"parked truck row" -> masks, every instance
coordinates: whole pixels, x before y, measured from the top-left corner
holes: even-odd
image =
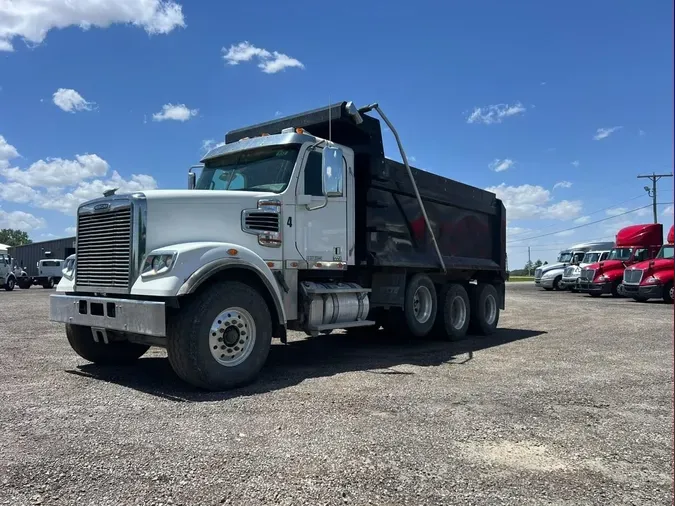
[[[468,333],[489,334],[495,331],[504,303],[506,272],[506,210],[494,193],[411,167],[396,130],[377,104],[359,109],[349,101],[227,133],[224,145],[212,149],[188,174],[188,190],[152,190],[117,196],[114,191],[80,206],[77,213],[76,255],[67,257],[56,293],[50,300],[50,320],[65,324],[66,337],[77,354],[94,363],[119,363],[137,360],[152,345],[166,347],[171,366],[182,379],[198,387],[220,391],[252,381],[265,363],[273,337],[286,343],[288,330],[299,330],[312,337],[341,328],[351,332],[366,332],[382,328],[420,338],[433,334],[452,341]],[[380,120],[367,114],[376,111],[395,136],[403,164],[384,157]]]
[[[663,225],[658,223],[629,226],[619,230],[614,243],[591,243],[577,245],[561,252],[556,264],[535,270],[535,285],[548,290],[569,290],[588,294],[594,297],[610,294],[615,297],[627,296],[641,302],[657,298],[673,304],[673,280],[675,272],[675,262],[673,255],[674,230],[671,226],[664,244],[663,237]]]
[[[6,251],[0,250],[0,287],[7,291],[13,291],[16,286],[22,289],[28,289],[32,286],[37,285],[41,286],[46,289],[50,289],[57,285],[61,278],[64,260],[48,258],[39,260],[32,270],[22,265]]]

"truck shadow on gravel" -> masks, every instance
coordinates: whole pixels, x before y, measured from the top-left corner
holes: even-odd
[[[270,392],[296,385],[309,378],[327,377],[346,372],[363,372],[385,375],[415,375],[409,369],[404,371],[392,369],[398,366],[434,367],[444,364],[461,365],[471,360],[480,360],[480,355],[474,356],[479,351],[546,334],[542,331],[515,329],[501,329],[490,337],[468,337],[464,340],[452,343],[427,340],[416,341],[404,338],[392,338],[383,331],[367,337],[339,333],[300,340],[291,341],[286,345],[273,343],[266,365],[255,382],[247,386],[224,392],[207,392],[194,388],[180,380],[174,373],[166,357],[149,357],[140,359],[136,365],[116,367],[87,364],[65,372],[99,381],[105,381],[177,402],[200,402],[221,400]]]

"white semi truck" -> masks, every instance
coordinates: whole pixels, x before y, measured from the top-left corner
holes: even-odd
[[[376,104],[358,110],[350,101],[227,133],[226,144],[210,151],[203,157],[199,179],[190,168],[187,190],[156,190],[116,196],[113,192],[78,207],[76,255],[67,258],[56,294],[51,296],[50,320],[65,323],[66,335],[74,351],[91,362],[112,364],[135,361],[152,345],[167,348],[169,361],[178,376],[197,387],[219,391],[253,381],[265,363],[273,337],[286,342],[287,330],[299,330],[313,336],[336,329],[384,329],[421,338],[433,333],[446,339],[460,339],[469,331],[480,334],[494,333],[504,304],[506,213],[502,202],[492,193],[410,167],[395,129]],[[384,158],[380,121],[366,114],[375,109],[395,135],[404,164]]]
[[[610,250],[615,246],[614,242],[603,242],[597,241],[577,244],[561,251],[556,263],[542,266],[536,269],[534,279],[535,286],[543,288],[548,291],[564,289],[563,278],[565,274],[565,269],[569,266],[575,266],[580,264],[586,253],[592,250]]]

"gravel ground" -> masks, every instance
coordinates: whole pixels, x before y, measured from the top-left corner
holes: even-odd
[[[673,504],[673,307],[657,302],[642,304],[627,300],[538,291],[529,283],[509,285],[499,333],[487,339],[472,338],[452,345],[429,342],[391,342],[385,335],[363,341],[343,334],[309,339],[295,334],[287,346],[275,343],[262,378],[249,388],[225,394],[202,393],[185,386],[172,372],[162,350],[151,350],[136,366],[107,369],[86,363],[69,349],[62,326],[48,322],[48,290],[0,292],[0,505],[47,504],[109,505],[130,504],[421,505],[458,504],[570,505]]]

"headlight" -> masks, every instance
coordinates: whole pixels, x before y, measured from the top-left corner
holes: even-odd
[[[551,271],[550,271],[543,274],[542,279],[549,279],[555,276],[555,273]]]
[[[162,252],[160,253],[148,255],[145,260],[141,275],[143,277],[149,277],[163,274],[170,271],[175,262],[176,256],[176,252]]]
[[[63,277],[69,280],[72,280],[74,276],[75,266],[75,256],[67,258],[64,262],[64,266],[62,270]]]
[[[606,274],[601,274],[603,275],[598,276],[597,281],[600,282],[605,282],[609,280],[608,276],[604,275]]]
[[[660,279],[657,278],[653,276],[648,276],[644,281],[645,284],[659,284],[661,283]]]

